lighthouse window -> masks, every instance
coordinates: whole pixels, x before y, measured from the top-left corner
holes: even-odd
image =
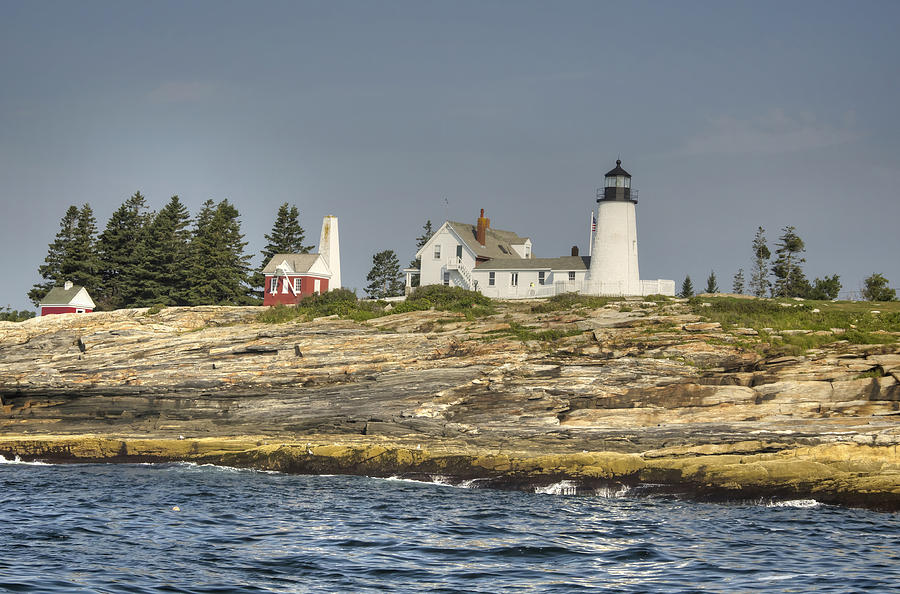
[[[624,177],[624,187],[626,188],[630,188],[630,183],[631,179],[626,177],[625,179]]]

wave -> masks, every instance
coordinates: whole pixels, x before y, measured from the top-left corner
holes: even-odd
[[[765,504],[766,507],[780,507],[803,508],[815,508],[821,506],[822,504],[814,499],[799,499],[797,500],[771,501]]]
[[[578,485],[574,481],[568,480],[564,480],[545,486],[536,486],[533,491],[538,494],[561,495],[574,495],[578,494]]]
[[[49,466],[50,464],[38,460],[27,462],[29,461],[23,461],[17,454],[12,461],[7,459],[2,455],[0,455],[0,464],[32,465],[33,466]]]

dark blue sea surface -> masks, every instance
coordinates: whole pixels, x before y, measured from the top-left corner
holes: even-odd
[[[806,501],[771,504],[704,504],[656,497],[580,496],[458,488],[436,484],[342,476],[300,476],[184,464],[134,465],[41,465],[0,463],[0,590],[27,592],[528,592],[628,591],[633,592],[823,592],[896,591],[900,584],[900,515],[819,505]]]

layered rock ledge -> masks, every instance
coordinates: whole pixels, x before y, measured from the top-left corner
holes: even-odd
[[[768,356],[742,343],[750,328],[723,330],[716,323],[705,324],[682,303],[631,302],[602,308],[535,314],[524,304],[501,304],[499,314],[470,322],[460,314],[431,311],[384,316],[361,324],[339,318],[270,325],[255,322],[258,308],[169,308],[155,314],[139,309],[78,316],[53,316],[16,324],[0,322],[0,455],[52,461],[144,461],[187,460],[299,472],[399,475],[513,488],[572,481],[575,489],[639,489],[717,498],[812,497],[824,502],[900,510],[900,381],[900,352],[895,345],[855,345],[840,341],[794,356]],[[528,328],[536,337],[554,330],[553,340],[521,340],[516,328]]]

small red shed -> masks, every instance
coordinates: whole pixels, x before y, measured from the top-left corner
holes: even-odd
[[[63,287],[53,287],[40,303],[40,316],[55,314],[72,313],[91,313],[96,306],[85,287],[78,285],[74,285],[71,281],[66,281]]]
[[[326,261],[321,254],[277,254],[272,257],[263,270],[265,277],[264,298],[263,305],[268,306],[281,304],[290,305],[296,304],[303,298],[311,295],[324,293],[328,291],[332,273]]]

